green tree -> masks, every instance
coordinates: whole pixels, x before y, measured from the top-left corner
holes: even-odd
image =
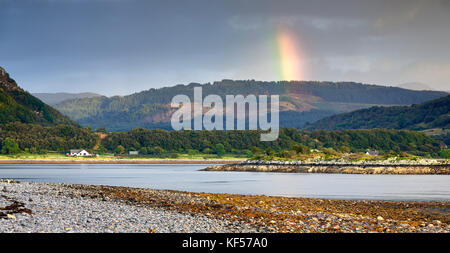
[[[265,149],[265,154],[269,156],[270,156],[274,154],[275,154],[275,152],[273,148],[269,147]]]
[[[40,149],[39,151],[38,149],[38,154],[44,155],[48,154],[48,150],[46,149]]]
[[[115,150],[115,153],[119,154],[123,154],[125,152],[125,148],[121,145],[118,145]]]
[[[450,159],[450,149],[442,149],[441,151],[440,149],[439,156],[446,159]]]
[[[310,152],[310,149],[306,146],[302,144],[296,144],[291,148],[298,153],[302,154],[306,154]]]
[[[104,146],[100,145],[99,144],[97,151],[98,154],[104,154],[108,152],[106,148]]]
[[[148,154],[148,150],[147,147],[141,147],[139,151],[139,152],[141,155],[145,155]]]
[[[206,154],[210,154],[214,152],[209,148],[204,148],[206,149],[203,149],[202,153]]]
[[[295,155],[296,151],[292,150],[284,150],[280,152],[280,156],[283,158],[291,158],[295,157]]]
[[[347,146],[342,145],[342,146],[339,147],[339,151],[343,153],[350,153],[351,149]]]
[[[338,153],[332,148],[325,148],[321,151],[325,154],[328,155],[337,155]]]
[[[259,154],[261,151],[261,149],[255,146],[252,146],[251,148],[251,152],[254,154]]]
[[[107,131],[105,127],[100,127],[102,128],[99,128],[95,131],[98,132],[103,133],[107,133]]]
[[[188,149],[188,151],[187,151],[190,156],[194,156],[199,153],[199,151],[195,149]]]
[[[162,148],[158,146],[157,146],[153,148],[153,154],[157,155],[161,155],[167,151]]]
[[[220,157],[222,157],[225,153],[225,148],[223,144],[219,143],[217,145],[216,143],[215,149],[215,153]]]
[[[19,151],[20,150],[18,145],[16,141],[8,137],[2,142],[2,150],[1,150],[3,154],[17,154]]]

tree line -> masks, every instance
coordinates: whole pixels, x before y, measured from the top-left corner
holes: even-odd
[[[280,152],[284,150],[333,150],[339,152],[364,152],[369,149],[385,152],[405,152],[416,155],[438,156],[443,144],[439,141],[435,140],[420,132],[405,130],[371,129],[327,131],[323,130],[305,131],[292,128],[282,128],[277,141],[267,142],[260,141],[261,130],[245,130],[221,131],[217,130],[209,131],[201,131],[185,130],[181,131],[153,130],[138,128],[125,132],[116,132],[106,133],[104,129],[97,132],[93,131],[90,127],[82,128],[70,125],[45,126],[20,123],[9,123],[0,125],[0,142],[6,153],[10,150],[15,150],[19,152],[42,153],[49,151],[66,152],[70,149],[83,149],[99,153],[125,153],[132,150],[140,151],[141,154],[157,155],[167,153],[188,153],[221,154],[226,153],[245,154],[249,155],[263,151],[272,152]],[[99,137],[100,132],[104,134],[104,138]],[[17,150],[12,142],[17,143]]]
[[[0,125],[0,139],[4,148],[5,142],[10,144],[12,139],[18,145],[19,151],[30,153],[45,153],[49,151],[55,151],[63,153],[71,149],[93,149],[96,144],[99,136],[89,128],[80,128],[76,126],[70,125],[44,126],[36,124],[28,124],[16,122]]]
[[[387,152],[406,152],[416,155],[437,155],[443,144],[419,132],[404,130],[390,130],[382,129],[360,130],[326,131],[321,130],[311,131],[303,131],[292,128],[281,128],[278,140],[271,142],[260,142],[261,131],[236,130],[232,131],[195,131],[189,130],[179,131],[151,130],[138,128],[125,132],[116,132],[108,134],[102,141],[102,145],[106,150],[113,151],[119,146],[127,150],[136,150],[153,154],[156,146],[160,150],[171,152],[198,152],[206,154],[217,151],[217,145],[221,143],[226,153],[238,153],[257,152],[261,150],[271,150],[278,152],[285,150],[291,150],[300,145],[307,149],[328,150],[332,149],[341,152],[364,152],[369,149]]]

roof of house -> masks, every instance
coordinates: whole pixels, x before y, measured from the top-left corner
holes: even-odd
[[[87,151],[80,149],[72,149],[71,148],[70,153],[79,153],[83,151],[87,152]]]

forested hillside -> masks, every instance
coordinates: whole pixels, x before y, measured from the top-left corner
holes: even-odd
[[[71,100],[55,105],[56,108],[72,119],[85,126],[89,125],[94,129],[104,127],[112,131],[122,131],[132,129],[136,127],[155,128],[170,128],[170,117],[174,110],[170,108],[171,99],[176,95],[183,94],[193,97],[193,88],[199,86],[203,87],[203,95],[216,94],[224,98],[227,95],[247,94],[262,95],[280,95],[280,118],[281,126],[299,127],[327,116],[339,113],[351,111],[376,105],[407,105],[426,101],[448,95],[444,92],[432,91],[416,91],[403,89],[395,87],[389,87],[349,82],[341,82],[337,83],[331,82],[296,81],[265,82],[250,80],[241,81],[223,80],[218,82],[203,84],[194,83],[187,85],[180,85],[144,91],[127,96],[99,97]]]
[[[20,88],[4,69],[0,67],[0,124],[12,122],[32,123],[44,125],[69,124],[76,125],[76,123],[72,121],[66,116],[65,116],[53,108],[47,105],[29,93]]]
[[[222,144],[227,152],[237,152],[241,153],[257,149],[264,150],[268,148],[278,151],[291,149],[295,146],[303,146],[307,149],[331,149],[343,152],[364,152],[368,149],[386,152],[406,152],[418,155],[437,154],[441,148],[441,144],[437,141],[420,132],[376,129],[372,130],[319,131],[300,131],[296,129],[288,128],[281,129],[279,138],[272,142],[260,142],[260,131],[177,131],[151,130],[139,128],[128,132],[110,133],[102,142],[103,147],[113,152],[120,146],[127,150],[140,150],[143,154],[158,147],[161,151],[182,152],[193,149],[199,152],[206,150],[214,150],[217,144]]]
[[[89,128],[81,128],[76,126],[70,125],[44,126],[33,124],[27,124],[15,122],[0,125],[0,140],[11,139],[18,144],[20,150],[29,153],[45,153],[48,151],[57,151],[63,153],[67,152],[70,149],[93,149],[99,137]]]
[[[19,87],[4,70],[0,68],[0,150],[7,155],[19,152],[34,153],[45,153],[49,151],[64,153],[71,149],[87,149],[92,152],[121,154],[131,150],[140,150],[141,154],[197,152],[208,154],[216,151],[221,146],[223,152],[246,154],[254,152],[285,152],[316,149],[326,152],[363,152],[368,149],[383,152],[406,153],[427,156],[438,156],[443,146],[442,142],[433,139],[422,133],[413,131],[377,129],[365,130],[323,131],[303,131],[292,128],[281,128],[278,140],[271,142],[260,142],[261,131],[179,131],[153,130],[138,128],[125,132],[108,132],[104,129],[96,133],[89,127],[82,128],[72,121]],[[202,85],[204,95],[213,94],[224,96],[228,94],[281,94],[282,107],[286,109],[279,115],[285,115],[280,120],[292,125],[298,117],[306,121],[315,118],[307,112],[323,116],[340,110],[369,105],[360,102],[373,103],[378,100],[388,104],[409,103],[430,97],[440,97],[443,93],[437,92],[422,92],[386,87],[347,83],[278,82],[231,81],[227,80],[218,83]],[[193,87],[200,84],[192,84],[187,86],[181,85],[170,88],[154,89],[124,97],[100,97],[69,101],[71,105],[80,105],[73,110],[80,115],[89,115],[95,111],[90,120],[96,120],[102,125],[109,124],[126,128],[146,122],[155,126],[168,124],[162,116],[158,122],[152,121],[163,112],[169,113],[168,105],[173,95],[184,94],[192,96]],[[448,114],[449,96],[423,104],[406,107],[384,108],[393,111],[388,115],[400,117],[406,122],[401,126],[416,129],[427,127],[448,127]],[[373,118],[384,118],[377,115],[372,115]],[[395,120],[385,119],[392,124]],[[149,121],[141,121],[141,116]]]
[[[404,129],[421,130],[435,128],[450,129],[450,95],[448,96],[433,100],[420,104],[416,104],[409,106],[403,106],[381,107],[377,106],[352,112],[327,117],[305,127],[305,129],[311,130],[318,129],[330,130],[349,129],[369,129],[376,128],[399,129]]]
[[[94,132],[89,128],[81,128],[69,125],[47,126],[19,123],[1,124],[0,129],[0,140],[8,139],[18,144],[19,152],[46,154],[49,150],[64,153],[71,149],[86,149],[92,152],[121,154],[133,150],[138,150],[142,155],[149,154],[162,154],[166,152],[177,153],[187,153],[193,151],[206,154],[215,152],[218,145],[222,145],[226,153],[244,154],[258,150],[263,151],[268,149],[278,152],[300,148],[304,149],[333,150],[337,152],[364,152],[369,149],[387,153],[392,152],[397,153],[406,152],[410,154],[429,156],[437,156],[442,147],[442,143],[433,139],[422,133],[413,131],[401,130],[384,130],[380,129],[366,130],[321,131],[302,131],[291,128],[281,128],[278,140],[271,142],[260,142],[261,131],[192,131],[188,130],[180,131],[152,130],[139,128],[126,132],[120,132],[106,133],[101,140],[99,134]]]

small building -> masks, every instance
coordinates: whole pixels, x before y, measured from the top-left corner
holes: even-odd
[[[377,156],[379,155],[379,152],[375,150],[376,151],[372,151],[368,150],[367,152],[366,150],[366,155],[370,155]]]
[[[69,156],[90,156],[91,154],[85,150],[73,149],[71,149],[69,154],[71,155]]]
[[[139,151],[129,151],[129,155],[139,155]]]

